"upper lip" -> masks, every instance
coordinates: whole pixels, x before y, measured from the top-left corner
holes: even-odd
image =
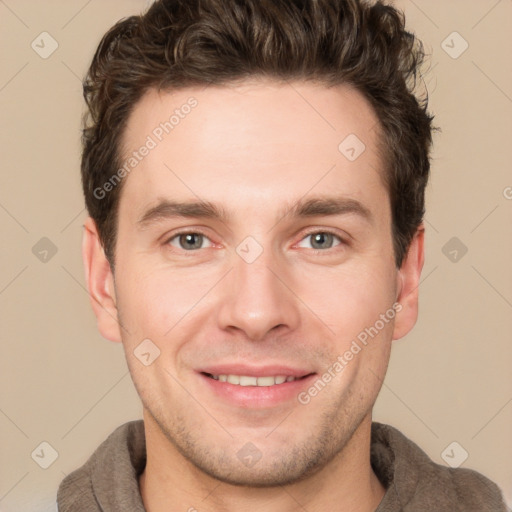
[[[206,366],[196,370],[201,373],[206,373],[217,376],[220,375],[237,375],[257,377],[276,376],[292,376],[298,378],[314,373],[311,370],[283,365],[274,364],[262,366],[255,366],[240,364],[220,364],[218,365]]]

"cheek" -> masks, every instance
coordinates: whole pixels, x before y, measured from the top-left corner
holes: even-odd
[[[201,300],[217,281],[211,273],[197,272],[192,277],[190,273],[179,269],[157,266],[148,271],[145,265],[137,265],[125,266],[125,271],[120,275],[118,293],[119,300],[118,307],[131,338],[153,338],[157,340],[162,340],[186,317],[191,317]]]
[[[301,278],[298,294],[315,314],[334,331],[337,340],[350,340],[357,336],[362,330],[373,325],[393,304],[395,295],[393,275],[389,268],[384,268],[383,264],[372,266],[354,262],[354,264],[336,268],[324,269],[307,279]],[[389,324],[382,330],[388,332]]]

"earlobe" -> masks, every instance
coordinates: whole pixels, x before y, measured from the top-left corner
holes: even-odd
[[[402,338],[412,329],[416,322],[418,314],[418,304],[420,277],[424,262],[424,226],[422,223],[418,228],[411,242],[406,255],[398,272],[397,301],[401,305],[401,309],[396,317],[393,335],[394,340]]]
[[[112,269],[105,255],[94,220],[89,216],[84,223],[84,228],[82,244],[82,252],[86,281],[93,310],[97,319],[98,328],[102,336],[109,340],[116,342],[121,342],[121,336]]]

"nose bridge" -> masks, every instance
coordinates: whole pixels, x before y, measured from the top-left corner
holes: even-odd
[[[293,294],[287,288],[283,282],[286,278],[283,272],[284,265],[270,248],[257,247],[252,240],[246,240],[239,245],[233,259],[233,270],[228,278],[231,282],[229,287],[230,293],[224,298],[219,319],[223,328],[236,328],[244,331],[248,338],[254,340],[262,339],[271,330],[278,326],[285,326],[289,328],[296,328],[299,320],[298,306]]]

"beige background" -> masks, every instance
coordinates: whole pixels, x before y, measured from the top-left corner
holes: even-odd
[[[0,0],[0,65],[1,155],[0,219],[2,234],[0,289],[1,334],[0,383],[0,510],[5,512],[54,511],[55,492],[62,477],[85,462],[102,440],[122,423],[141,417],[141,407],[128,373],[121,346],[100,338],[84,284],[80,250],[82,223],[85,217],[79,179],[79,122],[82,109],[81,80],[101,35],[117,20],[145,8],[144,0],[47,0]],[[421,446],[435,461],[444,464],[441,454],[452,441],[458,442],[452,457],[461,457],[463,448],[470,455],[462,466],[477,469],[498,483],[512,505],[512,265],[512,73],[510,56],[512,21],[511,0],[401,0],[395,3],[405,10],[409,27],[423,39],[431,57],[431,68],[424,77],[431,99],[430,107],[443,131],[436,136],[427,206],[427,253],[421,289],[420,317],[416,329],[406,338],[395,343],[389,371],[375,411],[375,419],[398,427]],[[45,30],[59,43],[56,51],[44,60],[30,45]],[[50,238],[58,252],[43,263],[31,250],[42,237]],[[34,460],[42,461],[40,445],[45,440],[59,455],[49,469],[42,469]],[[453,236],[468,248],[464,256],[450,245],[442,249]],[[445,52],[459,53],[465,42],[452,32],[457,31],[470,46],[456,59]]]

